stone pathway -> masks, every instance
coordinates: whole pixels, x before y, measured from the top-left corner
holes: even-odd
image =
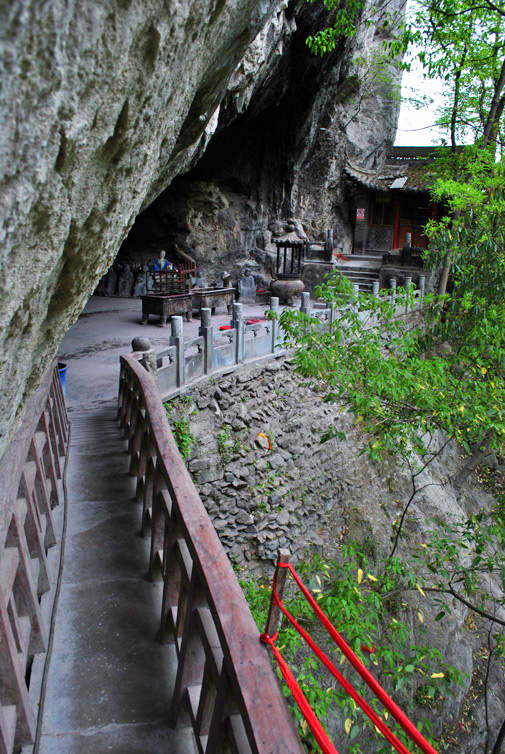
[[[69,412],[86,407],[99,407],[117,398],[120,364],[119,355],[131,352],[131,340],[137,336],[148,337],[157,351],[168,347],[171,331],[170,324],[162,329],[153,317],[148,325],[141,326],[141,303],[139,299],[108,298],[92,296],[78,319],[65,335],[59,349],[58,360],[68,365],[66,403]],[[199,317],[195,316],[192,321],[183,323],[184,338],[188,339],[196,337],[201,323]],[[268,304],[244,305],[243,313],[245,318],[253,316],[262,316]],[[222,306],[212,318],[212,324],[216,330],[223,324],[229,324],[230,316]]]
[[[175,651],[172,645],[160,645],[156,639],[161,597],[161,583],[150,583],[144,577],[148,558],[147,543],[138,534],[140,520],[138,505],[132,502],[135,481],[127,475],[129,459],[115,419],[116,407],[111,404],[94,411],[79,411],[72,414],[68,465],[66,477],[67,499],[67,528],[64,546],[64,562],[45,687],[42,722],[37,740],[33,749],[34,754],[98,754],[105,751],[123,754],[158,754],[162,752],[197,754],[190,729],[172,730],[167,726],[167,717],[175,672]]]

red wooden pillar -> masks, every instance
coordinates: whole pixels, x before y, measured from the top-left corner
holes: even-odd
[[[400,221],[400,201],[396,198],[394,205],[393,235],[392,249],[399,248]]]

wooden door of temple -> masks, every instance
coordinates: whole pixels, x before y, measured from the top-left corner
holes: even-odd
[[[426,248],[428,244],[428,238],[425,234],[423,229],[426,224],[433,216],[434,207],[426,202],[424,198],[414,196],[412,197],[401,197],[397,205],[397,211],[395,219],[395,236],[393,244],[394,248],[403,248],[406,241],[406,234],[411,233],[411,246],[415,248]]]

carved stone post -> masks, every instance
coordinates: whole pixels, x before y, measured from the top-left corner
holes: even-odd
[[[155,377],[158,364],[157,363],[156,354],[149,339],[140,335],[132,340],[132,351],[145,369]]]
[[[420,275],[419,278],[420,303],[421,307],[422,306],[424,297],[425,295],[425,279],[426,281],[425,275]]]
[[[330,311],[328,320],[328,324],[331,324],[335,321],[336,317],[336,310],[335,303],[333,302],[328,302],[328,307]]]
[[[280,313],[279,304],[279,297],[271,297],[270,302],[270,308],[276,315],[276,319],[271,320],[272,328],[272,333],[271,352],[274,353],[279,340],[280,327],[278,318]]]
[[[185,381],[185,358],[184,347],[183,324],[183,318],[180,316],[171,316],[171,330],[170,345],[175,346],[176,348],[176,371],[177,387],[183,386]]]
[[[379,294],[379,281],[373,281],[372,288],[372,292],[373,296],[377,297]]]
[[[213,365],[213,329],[211,323],[211,308],[202,308],[200,313],[201,317],[201,325],[199,329],[199,335],[204,337],[204,374],[211,374]]]
[[[405,313],[407,313],[409,308],[409,301],[408,297],[411,291],[411,287],[412,279],[409,275],[405,279],[406,303],[405,301]]]
[[[239,363],[243,362],[244,356],[244,322],[242,318],[242,311],[243,305],[240,303],[234,303],[233,306],[231,326],[235,331],[235,363]]]
[[[396,278],[391,278],[389,282],[390,284],[391,295],[391,299],[394,306],[396,299],[396,294],[397,282]]]
[[[305,314],[309,315],[310,305],[310,293],[308,292],[302,292],[301,297],[301,312],[305,313]]]

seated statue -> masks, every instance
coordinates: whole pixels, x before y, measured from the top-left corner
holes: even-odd
[[[166,250],[160,250],[158,258],[154,258],[150,261],[149,268],[150,270],[159,271],[171,270],[174,267],[172,263],[166,260]]]
[[[256,284],[255,279],[249,268],[245,268],[243,277],[239,279],[238,284],[239,298],[239,302],[244,303],[256,303]]]
[[[199,270],[196,275],[196,277],[192,278],[192,284],[193,288],[199,288],[203,289],[209,287],[208,283],[203,271]]]

